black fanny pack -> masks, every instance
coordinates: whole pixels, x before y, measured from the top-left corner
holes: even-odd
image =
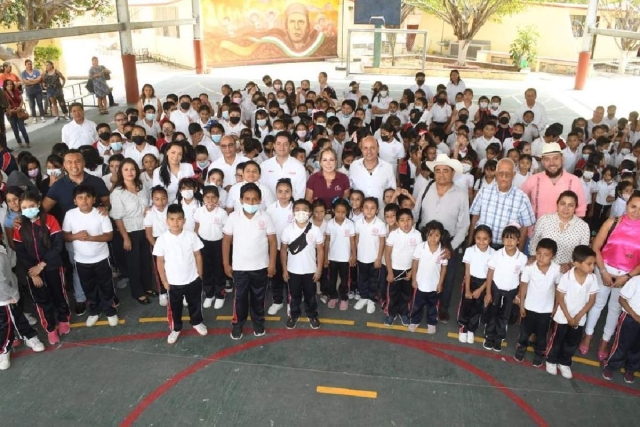
[[[308,224],[301,235],[297,237],[294,241],[289,244],[288,250],[292,255],[296,255],[302,251],[307,247],[308,243],[306,237],[308,233],[312,226],[311,220]]]

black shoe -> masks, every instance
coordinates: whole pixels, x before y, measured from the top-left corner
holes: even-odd
[[[526,348],[522,346],[518,345],[517,344],[516,351],[514,357],[514,359],[518,362],[522,362],[524,359],[526,352]]]
[[[544,357],[540,355],[535,354],[533,360],[533,366],[537,368],[542,366],[544,362]]]
[[[445,309],[440,309],[438,313],[438,320],[441,322],[446,324],[449,321],[450,317],[448,311],[444,310]]]
[[[498,339],[500,340],[496,340],[493,344],[493,350],[496,352],[501,352],[502,350],[502,340]]]
[[[242,327],[240,326],[234,326],[233,325],[232,330],[230,335],[233,340],[240,340],[243,336]]]
[[[84,302],[77,302],[75,306],[75,310],[74,311],[77,316],[81,316],[85,314],[86,312],[86,303]]]
[[[298,318],[289,317],[286,323],[286,328],[290,330],[295,328],[297,324]]]
[[[313,318],[309,318],[310,325],[312,329],[319,329],[321,325],[319,319],[316,317],[311,317]]]
[[[492,350],[493,348],[493,343],[485,339],[483,343],[483,348],[487,350]]]
[[[254,322],[254,336],[258,337],[263,336],[264,336],[266,332],[264,326],[264,324],[255,324]]]

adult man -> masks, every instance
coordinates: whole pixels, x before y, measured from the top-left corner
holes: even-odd
[[[205,135],[203,130],[200,124],[196,123],[190,123],[188,129],[189,129],[190,141],[195,150],[196,145],[201,145],[206,147],[208,152],[209,159],[212,163],[222,157],[222,153],[220,147],[214,144],[211,138]]]
[[[237,153],[237,146],[234,138],[229,135],[224,135],[220,141],[219,148],[222,153],[222,157],[211,163],[210,170],[218,168],[224,172],[224,177],[223,186],[227,192],[232,185],[236,183],[235,172],[238,164],[250,160],[242,155]]]
[[[292,185],[294,199],[304,198],[306,187],[307,173],[304,165],[297,160],[290,156],[291,140],[291,134],[286,131],[281,131],[276,136],[274,147],[275,156],[266,160],[261,165],[262,174],[261,181],[276,195],[276,188],[278,180],[282,178],[290,178]]]
[[[390,188],[395,189],[397,185],[393,166],[379,157],[379,148],[378,141],[372,136],[366,136],[361,143],[361,149],[363,154],[363,158],[353,161],[349,170],[349,176],[351,187],[362,191],[366,197],[376,197],[381,208],[383,205],[383,194],[385,189]]]
[[[84,145],[91,145],[98,140],[98,137],[96,129],[96,123],[85,118],[83,104],[75,102],[70,105],[70,113],[73,119],[72,121],[67,124],[62,128],[61,137],[62,142],[66,143],[69,149],[76,149]]]
[[[101,213],[106,215],[110,207],[109,191],[102,179],[84,172],[85,163],[82,155],[80,151],[76,149],[70,149],[64,156],[63,166],[66,173],[53,184],[44,198],[42,202],[42,208],[47,212],[51,211],[55,205],[59,206],[61,217],[55,219],[62,223],[65,215],[70,210],[76,207],[74,201],[73,190],[77,185],[90,186],[96,191],[96,204],[100,205]],[[86,297],[81,286],[79,277],[74,267],[73,276],[74,293],[76,301],[75,314],[79,316],[86,312]],[[73,264],[73,247],[70,241],[66,245],[71,263]]]
[[[528,227],[534,226],[535,218],[530,201],[525,193],[512,184],[515,173],[515,163],[509,158],[504,158],[497,162],[496,173],[497,185],[485,185],[480,189],[470,208],[471,220],[468,245],[473,246],[473,231],[477,225],[488,225],[493,232],[493,247],[502,247],[502,232],[507,225],[514,222],[520,225],[521,237],[519,244],[520,250],[524,249]]]
[[[414,217],[421,218],[419,228],[423,227],[427,222],[434,220],[441,222],[451,237],[450,245],[453,250],[448,263],[443,290],[439,297],[440,301],[439,316],[440,321],[446,322],[450,319],[448,311],[454,287],[456,270],[459,269],[460,259],[458,248],[462,244],[470,223],[469,216],[469,205],[468,192],[453,183],[454,173],[462,173],[462,164],[457,160],[451,159],[444,154],[439,154],[434,162],[426,162],[427,167],[434,172],[434,183],[426,188],[425,192],[419,195],[418,203],[414,211]]]
[[[605,110],[603,106],[597,106],[593,112],[592,118],[587,122],[587,129],[590,136],[594,126],[599,125],[606,124],[604,120],[604,116]]]
[[[533,111],[534,117],[532,124],[539,130],[543,129],[547,123],[547,115],[545,107],[540,103],[536,103],[537,96],[537,92],[535,88],[530,88],[525,91],[525,102],[519,106],[512,118],[512,125],[518,122],[523,122],[523,116],[526,111]]]
[[[425,84],[425,74],[422,72],[417,72],[415,78],[416,84],[411,86],[410,88],[414,94],[418,90],[420,89],[425,92],[425,96],[428,101],[432,100],[434,96],[433,92],[428,85]]]

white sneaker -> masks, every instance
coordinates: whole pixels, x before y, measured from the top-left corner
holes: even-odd
[[[360,294],[356,291],[355,295],[354,293],[354,298],[355,300],[359,300],[361,299]]]
[[[355,311],[356,310],[360,310],[366,306],[367,306],[368,299],[359,299],[354,306]]]
[[[558,368],[556,364],[548,363],[550,362],[545,362],[546,364],[546,370],[549,374],[553,375],[557,375]]]
[[[99,315],[94,315],[96,316],[88,316],[88,317],[86,321],[86,325],[87,327],[91,327],[95,325],[97,322],[99,318]]]
[[[3,353],[5,354],[0,354],[0,370],[5,370],[9,369],[10,365],[10,353]]]
[[[221,309],[224,306],[225,300],[224,298],[216,298],[214,304],[214,309],[217,310]]]
[[[355,295],[354,292],[350,291],[348,293],[348,299],[350,300],[354,299]]]
[[[40,119],[42,123],[46,122],[46,121],[45,117],[41,117],[41,119]]]
[[[468,336],[468,332],[462,332],[460,330],[458,336],[459,342],[463,343],[467,343]]]
[[[373,314],[375,311],[376,307],[375,302],[371,300],[367,300],[367,313],[369,314]]]
[[[35,317],[28,313],[24,313],[25,317],[27,320],[30,326],[33,326],[37,324],[38,322],[38,321]]]
[[[427,325],[427,334],[435,334],[436,332],[436,325]]]
[[[35,337],[25,340],[25,342],[26,346],[30,348],[35,352],[41,352],[45,350],[45,346],[43,344],[36,335]]]
[[[165,307],[167,306],[168,302],[168,294],[164,293],[166,294],[160,294],[159,299],[159,305]]]
[[[169,335],[167,339],[168,344],[173,344],[178,340],[180,333],[180,331],[172,331]]]
[[[201,324],[195,325],[192,327],[202,336],[206,336],[208,333],[207,327],[202,323]]]
[[[209,308],[211,307],[214,300],[214,298],[205,298],[203,304],[203,308]]]
[[[570,367],[564,365],[558,364],[557,366],[562,376],[563,377],[567,379],[572,379],[572,372]]]
[[[473,332],[468,332],[467,335],[467,343],[470,344],[474,344],[475,340],[474,342],[475,337]]]
[[[117,315],[109,316],[107,318],[109,326],[114,327],[118,325],[119,321],[118,315],[116,314]]]
[[[183,296],[183,305],[184,307],[188,307],[188,303],[185,296],[184,298]]]
[[[37,124],[37,119],[35,116],[32,120],[32,124]]]
[[[268,312],[269,315],[273,315],[277,314],[280,309],[282,309],[283,305],[282,303],[278,304],[274,303],[269,307]]]

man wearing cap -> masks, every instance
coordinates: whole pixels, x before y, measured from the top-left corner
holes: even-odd
[[[473,246],[473,231],[479,225],[487,225],[493,232],[492,246],[496,249],[503,247],[501,238],[503,229],[509,224],[516,223],[520,225],[521,237],[519,244],[520,251],[524,250],[528,228],[535,224],[535,216],[529,199],[525,193],[512,184],[515,173],[515,163],[509,158],[504,158],[497,162],[496,174],[497,185],[486,185],[481,188],[470,207],[471,221],[468,240],[468,246]]]
[[[220,148],[214,144],[212,140],[209,136],[205,135],[204,131],[201,125],[197,123],[190,123],[188,127],[190,138],[189,136],[189,140],[194,149],[197,145],[201,145],[206,147],[208,152],[209,161],[213,162],[222,157],[222,153]]]
[[[457,160],[451,159],[444,154],[439,154],[434,162],[426,162],[427,167],[434,173],[434,184],[427,186],[426,190],[418,198],[418,203],[413,211],[417,222],[420,217],[419,228],[423,227],[428,222],[434,220],[441,222],[451,236],[450,246],[454,249],[448,263],[443,290],[439,297],[440,304],[438,317],[440,321],[446,322],[450,319],[448,311],[454,287],[455,273],[460,266],[460,257],[458,251],[466,235],[470,225],[468,192],[453,183],[455,173],[462,173],[462,164]]]
[[[383,194],[385,189],[390,188],[396,189],[396,180],[394,170],[391,164],[379,158],[379,149],[378,142],[373,136],[368,136],[363,139],[361,143],[361,149],[363,154],[363,158],[353,161],[349,170],[349,176],[351,187],[362,191],[366,197],[374,197],[378,199],[378,206],[382,209],[383,203]]]

